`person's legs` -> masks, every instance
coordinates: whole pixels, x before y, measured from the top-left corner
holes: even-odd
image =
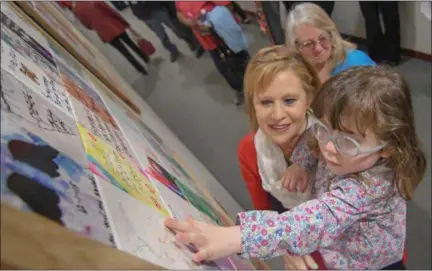
[[[204,48],[201,45],[195,36],[192,31],[191,31],[196,44],[195,52],[195,56],[198,58],[200,58],[205,52]]]
[[[379,2],[379,10],[382,14],[384,26],[384,41],[386,45],[387,51],[386,60],[393,64],[397,64],[400,60],[400,51],[401,47],[400,42],[400,20],[399,15],[398,2],[391,1],[387,2],[381,1],[383,2]]]
[[[192,51],[196,49],[197,45],[197,42],[191,29],[190,29],[181,23],[177,18],[173,18],[169,13],[168,10],[159,10],[157,16],[159,16],[161,21],[162,22],[173,31],[175,35],[186,42],[189,46]]]
[[[126,59],[135,67],[135,69],[144,74],[148,74],[146,70],[134,57],[127,49],[123,44],[120,39],[120,37],[117,37],[109,43],[115,48],[122,54],[123,54]]]
[[[212,51],[208,51],[219,73],[223,76],[225,80],[229,85],[230,87],[236,91],[236,96],[234,101],[237,106],[242,102],[243,98],[243,79],[245,70],[249,59],[249,55],[247,51],[242,51],[234,55],[231,60],[229,65],[232,66],[229,72],[225,66],[226,64],[219,54],[218,50],[214,50]]]
[[[287,12],[288,13],[289,13],[293,6],[297,3],[299,2],[297,1],[282,1],[284,5]]]
[[[149,20],[144,20],[144,21],[149,28],[155,33],[165,48],[170,52],[171,56],[171,62],[174,62],[177,58],[179,54],[178,48],[171,42],[162,24],[163,21],[161,16],[159,12],[154,12]]]
[[[232,1],[231,3],[232,3],[234,13],[236,13],[240,18],[243,24],[244,23],[249,23],[250,21],[246,13],[236,1]]]
[[[366,31],[366,35],[368,46],[368,53],[372,59],[376,62],[380,62],[385,60],[385,50],[383,42],[383,34],[381,28],[379,16],[378,6],[376,2],[366,1],[359,1],[360,8],[363,15],[365,21]]]
[[[285,41],[284,32],[281,25],[279,7],[279,2],[277,1],[262,1],[261,5],[269,30],[272,40],[273,41],[275,45],[280,45],[285,44]]]
[[[232,55],[231,57],[232,59],[230,63],[230,70],[226,72],[226,76],[228,79],[232,88],[238,92],[242,93],[243,91],[243,79],[246,69],[250,56],[248,52],[244,50]]]
[[[146,64],[150,60],[149,56],[144,54],[136,44],[132,40],[126,32],[119,37],[124,43],[125,43],[146,62]]]
[[[225,77],[223,71],[223,64],[218,52],[216,51],[218,50],[210,50],[212,51],[208,51],[213,62],[216,67],[216,68],[221,75]]]

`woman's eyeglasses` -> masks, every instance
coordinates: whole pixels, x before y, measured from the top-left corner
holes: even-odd
[[[322,47],[327,48],[331,45],[331,34],[327,32],[319,36],[318,40],[308,40],[302,43],[298,43],[296,40],[296,43],[300,49],[306,50],[310,50],[314,49],[317,44],[320,44]]]
[[[331,141],[337,150],[339,152],[343,155],[349,157],[354,157],[360,155],[364,155],[376,152],[380,150],[386,146],[385,143],[372,148],[367,148],[361,147],[360,143],[355,139],[348,135],[342,132],[338,132],[334,136],[328,127],[316,118],[314,116],[311,120],[311,129],[313,134],[317,140],[325,144]]]

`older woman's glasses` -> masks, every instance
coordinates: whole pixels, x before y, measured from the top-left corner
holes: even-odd
[[[308,40],[304,42],[300,43],[296,42],[300,49],[312,50],[318,44],[320,44],[322,47],[327,48],[331,45],[331,34],[326,32],[326,33],[321,34],[318,39],[319,40]]]
[[[360,155],[364,155],[376,152],[380,150],[386,146],[385,143],[372,148],[367,148],[361,147],[360,143],[355,139],[348,135],[342,132],[338,132],[334,136],[327,127],[327,126],[314,117],[313,117],[311,121],[311,129],[313,134],[317,140],[325,144],[331,141],[337,150],[339,152],[343,155],[349,157],[354,157]]]

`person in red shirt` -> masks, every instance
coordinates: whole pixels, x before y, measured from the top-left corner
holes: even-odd
[[[124,43],[146,62],[149,62],[150,58],[142,52],[125,31],[130,27],[128,22],[116,11],[103,1],[58,1],[59,5],[65,7],[69,8],[85,27],[96,32],[103,42],[111,44],[115,48],[135,67],[135,69],[144,74],[148,74],[146,70],[135,58],[128,50],[124,44]]]
[[[246,66],[249,59],[249,53],[243,50],[237,53],[233,53],[234,65],[240,68],[232,67],[232,69],[227,69],[225,63],[224,57],[221,53],[221,49],[224,45],[223,40],[219,37],[206,25],[202,23],[199,19],[203,12],[206,13],[210,12],[215,6],[227,6],[233,14],[233,7],[230,1],[176,1],[177,16],[182,23],[192,29],[193,32],[201,46],[209,53],[217,69],[230,86],[230,87],[236,91],[235,104],[238,105],[243,101],[243,77]],[[234,70],[243,70],[243,72],[235,73]]]

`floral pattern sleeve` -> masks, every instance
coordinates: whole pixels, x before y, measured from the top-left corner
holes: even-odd
[[[319,159],[313,155],[308,145],[307,139],[309,135],[310,131],[306,131],[297,144],[291,156],[291,162],[298,165],[307,171],[310,172],[316,167]]]
[[[334,185],[331,191],[321,195],[316,199],[305,202],[282,214],[270,211],[253,211],[238,213],[237,222],[240,226],[242,234],[242,249],[241,256],[245,258],[259,258],[264,259],[288,254],[301,255],[306,255],[330,245],[342,235],[345,230],[359,220],[365,217],[374,206],[374,198],[369,191],[368,187],[353,178],[345,178]]]

